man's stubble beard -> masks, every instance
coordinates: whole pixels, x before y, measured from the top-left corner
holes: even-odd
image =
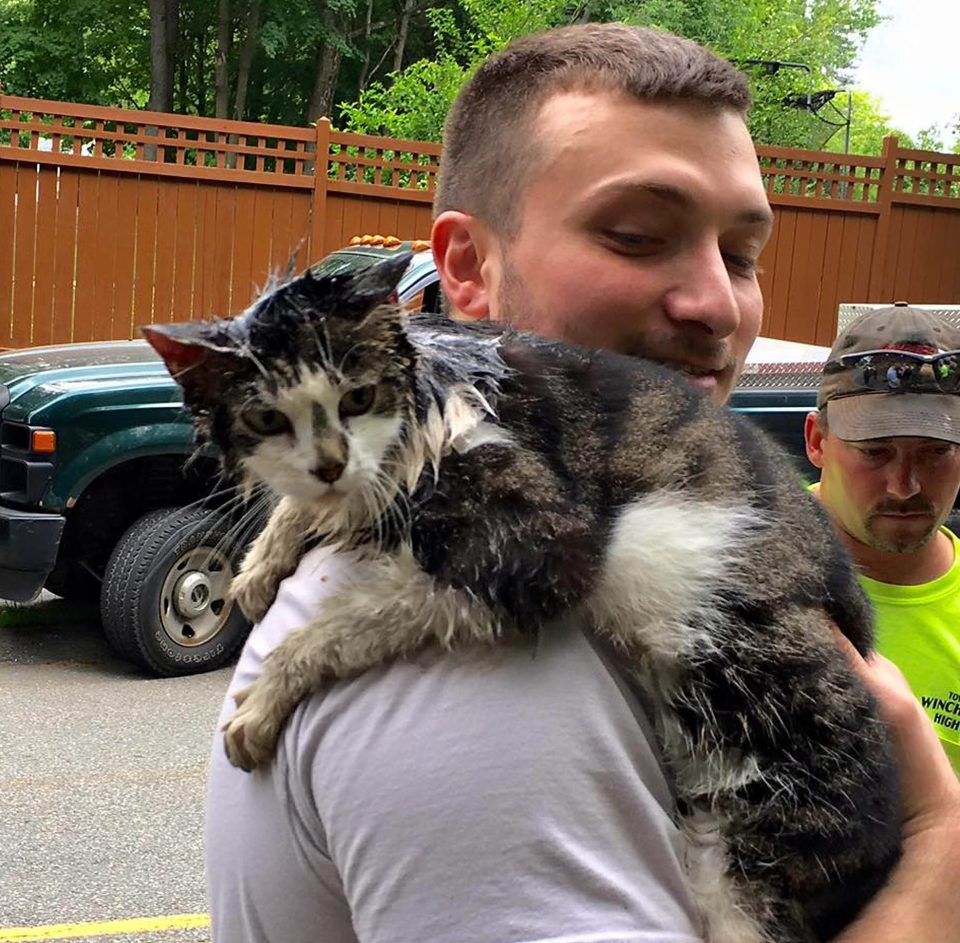
[[[899,540],[889,538],[879,533],[876,526],[882,516],[877,512],[873,512],[865,521],[864,528],[868,541],[868,545],[877,550],[888,553],[899,554],[916,552],[921,549],[933,539],[938,532],[941,525],[940,522],[935,521],[921,537],[912,536],[908,539],[905,537]]]
[[[663,331],[637,330],[632,334],[625,332],[615,348],[599,344],[589,334],[577,329],[590,321],[589,317],[570,316],[563,321],[564,330],[561,337],[554,331],[544,336],[543,325],[550,323],[557,324],[556,319],[546,317],[528,291],[523,280],[512,263],[509,252],[503,252],[502,275],[497,297],[499,321],[517,329],[592,349],[605,348],[624,355],[643,358],[673,367],[677,364],[693,361],[716,369],[725,368],[735,379],[727,381],[732,385],[743,366],[735,364],[729,343],[725,340],[717,340],[694,333],[670,335]],[[731,390],[725,389],[723,395],[723,402],[728,398]]]

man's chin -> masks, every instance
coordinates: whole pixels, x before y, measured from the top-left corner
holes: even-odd
[[[869,544],[877,550],[890,553],[911,553],[920,550],[935,536],[940,526],[930,518],[908,524],[881,517],[873,519],[867,526],[867,532],[870,538]]]

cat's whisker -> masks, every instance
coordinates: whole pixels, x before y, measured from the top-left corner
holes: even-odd
[[[229,507],[225,505],[220,510],[227,515],[231,515],[239,506],[248,505],[211,549],[205,562],[207,566],[213,563],[218,554],[230,560],[235,556],[236,549],[245,545],[248,541],[250,531],[255,527],[264,523],[267,517],[266,512],[273,502],[273,498],[266,488],[259,486],[256,490],[254,500],[242,495],[232,501]]]

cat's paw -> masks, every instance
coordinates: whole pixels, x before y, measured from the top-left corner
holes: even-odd
[[[277,582],[274,578],[266,576],[261,568],[247,569],[233,578],[230,587],[230,594],[248,619],[254,623],[260,622],[276,598]]]
[[[274,754],[284,717],[263,693],[263,685],[256,682],[233,696],[238,708],[223,727],[225,752],[232,765],[249,772],[268,761]]]

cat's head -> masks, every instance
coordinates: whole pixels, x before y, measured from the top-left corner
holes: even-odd
[[[398,281],[409,263],[410,254],[394,256],[360,273],[318,276],[308,272],[266,292],[249,309],[234,318],[144,327],[144,333],[182,389],[200,440],[216,446],[226,471],[263,483],[279,494],[328,505],[349,497],[355,501],[385,488],[390,463],[406,438],[415,409],[414,352],[403,331],[403,313],[392,301]]]

